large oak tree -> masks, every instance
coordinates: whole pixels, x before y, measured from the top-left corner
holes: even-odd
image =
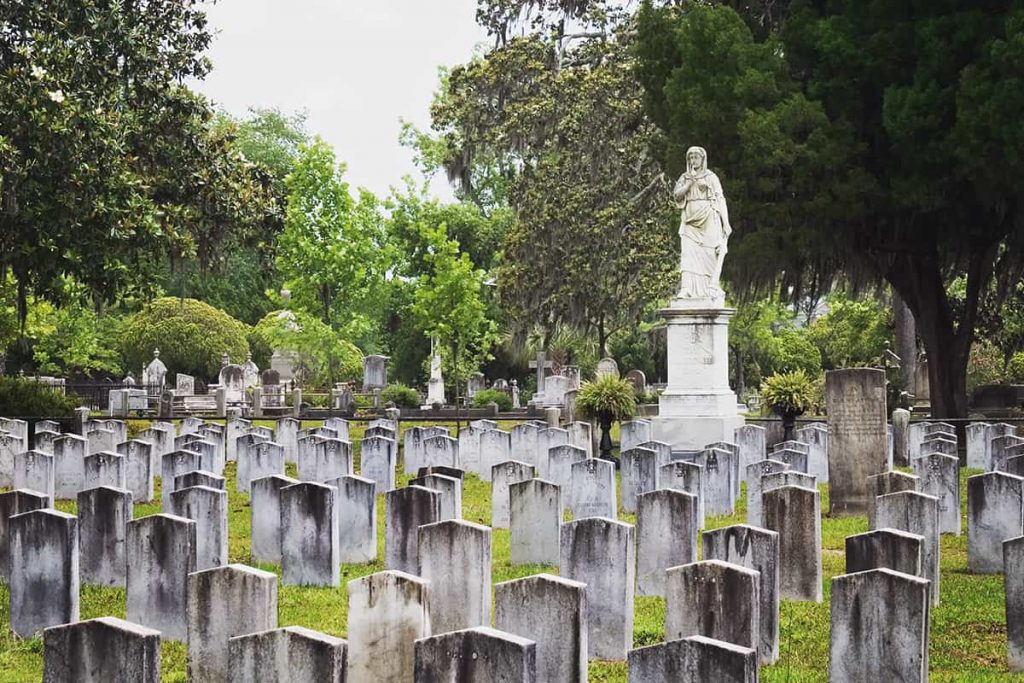
[[[723,6],[689,2],[685,8],[644,6],[639,17],[638,75],[646,91],[647,110],[662,132],[657,154],[671,171],[682,169],[684,149],[691,144],[704,144],[732,202],[735,233],[727,273],[733,283],[750,288],[770,284],[792,293],[839,278],[888,282],[912,310],[928,357],[933,415],[966,417],[965,373],[981,300],[986,291],[1008,292],[1021,271],[1021,193],[1024,188],[1024,140],[1019,131],[1024,108],[1024,15],[1018,3],[892,0],[792,1],[766,23],[762,4]],[[960,276],[966,284],[963,300],[951,301],[946,284]]]

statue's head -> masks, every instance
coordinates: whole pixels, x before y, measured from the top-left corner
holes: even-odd
[[[702,171],[706,169],[706,164],[707,154],[704,148],[697,146],[692,146],[687,151],[686,156],[688,169],[692,171]]]

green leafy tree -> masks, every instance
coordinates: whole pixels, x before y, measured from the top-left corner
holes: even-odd
[[[689,2],[683,7],[657,8],[646,4],[639,14],[638,75],[645,89],[647,110],[663,133],[656,154],[671,171],[682,169],[684,149],[695,143],[705,146],[733,204],[734,245],[725,266],[734,285],[747,289],[770,284],[799,297],[809,290],[823,291],[837,277],[889,283],[909,306],[928,355],[933,415],[966,417],[966,368],[978,318],[979,302],[992,281],[1010,283],[1019,271],[1022,231],[1017,209],[1024,159],[1019,129],[1020,91],[1024,25],[1015,3],[963,4],[874,0],[825,3],[797,0],[778,6],[779,16],[764,25],[761,3],[733,3],[736,8]],[[964,306],[957,312],[944,285],[958,274],[966,279]]]
[[[28,335],[31,340],[33,357],[39,372],[64,376],[101,374],[120,375],[123,371],[120,349],[120,335],[123,318],[109,312],[101,315],[79,301],[64,303],[59,309],[46,302],[34,302],[28,324]]]
[[[161,358],[170,373],[181,372],[195,375],[206,380],[216,377],[221,366],[222,354],[227,353],[233,362],[243,362],[249,351],[247,326],[224,312],[203,302],[192,299],[158,298],[127,319],[122,332],[122,352],[125,368],[144,368],[152,360],[154,350],[159,349]]]
[[[197,258],[205,267],[216,265],[225,239],[263,220],[267,211],[262,183],[227,148],[227,141],[209,127],[211,112],[207,102],[180,84],[188,79],[201,79],[211,68],[202,54],[211,38],[198,0],[150,0],[142,4],[26,1],[0,4],[0,62],[5,76],[0,80],[0,271],[11,272],[15,278],[18,315],[24,323],[31,294],[57,301],[64,278],[69,276],[86,286],[97,300],[110,302],[130,287],[153,292],[153,266],[167,256]]]
[[[234,138],[234,146],[248,161],[259,164],[268,170],[284,191],[285,178],[291,173],[300,154],[301,146],[310,143],[310,138],[305,128],[307,115],[303,112],[287,114],[276,108],[251,107],[246,116],[237,120],[225,113],[218,114],[214,125],[230,132]]]
[[[542,21],[518,38],[504,41],[498,15],[511,19],[520,15],[502,3],[484,3],[490,8],[478,15],[497,38],[495,48],[446,74],[442,92],[432,107],[433,127],[445,144],[448,176],[457,180],[464,195],[474,197],[474,183],[491,182],[496,174],[506,182],[508,202],[517,215],[505,238],[498,278],[501,305],[522,336],[538,324],[550,335],[561,322],[596,336],[600,355],[606,355],[608,341],[615,332],[635,323],[654,301],[668,293],[675,278],[675,240],[668,197],[658,163],[646,152],[655,130],[643,112],[629,47],[633,32],[620,15],[587,10],[579,17],[588,30],[570,36],[563,23]]]
[[[435,337],[448,354],[449,368],[455,386],[455,400],[458,405],[461,378],[465,377],[470,368],[477,368],[489,355],[490,348],[497,339],[497,327],[487,316],[487,306],[484,300],[485,272],[475,268],[467,253],[460,252],[458,242],[448,239],[446,226],[420,223],[419,228],[423,240],[431,246],[423,253],[426,270],[418,279],[412,311],[428,338]]]
[[[797,327],[795,313],[773,298],[742,303],[730,323],[729,345],[732,356],[736,392],[742,395],[749,384],[758,385],[769,375],[801,370],[811,377],[821,374],[822,364],[821,351],[808,339],[807,330]]]
[[[889,309],[872,300],[851,300],[840,292],[828,297],[829,313],[814,321],[808,329],[808,339],[820,350],[825,369],[849,367],[859,367],[878,363],[886,349],[892,347],[892,332],[890,321]]]
[[[301,311],[276,310],[268,314],[255,325],[249,338],[251,347],[255,347],[253,355],[257,357],[256,348],[265,359],[256,363],[269,364],[269,356],[273,351],[294,352],[297,373],[307,386],[330,387],[335,382],[353,382],[362,376],[362,353],[358,347],[346,340],[316,317]]]
[[[284,276],[297,305],[318,316],[324,323],[352,339],[367,331],[369,319],[367,311],[373,296],[380,289],[386,265],[383,224],[376,198],[368,191],[361,191],[358,202],[351,197],[348,184],[342,180],[345,166],[337,164],[333,150],[317,137],[311,144],[300,146],[300,157],[287,181],[289,193],[284,232],[279,239],[277,265]]]

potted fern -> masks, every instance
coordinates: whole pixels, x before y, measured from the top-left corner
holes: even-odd
[[[814,381],[804,370],[799,369],[788,372],[775,374],[766,378],[763,382],[761,388],[761,397],[765,404],[774,412],[782,418],[784,433],[784,440],[795,440],[795,435],[794,431],[796,418],[811,408],[814,402]]]
[[[585,416],[597,420],[602,430],[600,445],[600,457],[618,464],[618,460],[612,456],[612,443],[610,433],[613,422],[627,420],[635,415],[636,403],[632,384],[628,381],[611,375],[605,375],[583,384],[579,391],[576,408]]]

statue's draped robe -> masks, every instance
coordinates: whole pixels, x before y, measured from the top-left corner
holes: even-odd
[[[722,265],[727,249],[727,240],[731,230],[723,191],[717,175],[710,171],[705,171],[693,181],[683,197],[677,194],[677,200],[682,211],[680,230],[681,242],[681,284],[679,296],[683,298],[712,299],[719,295],[719,279]],[[680,188],[686,179],[684,175],[676,185]]]

